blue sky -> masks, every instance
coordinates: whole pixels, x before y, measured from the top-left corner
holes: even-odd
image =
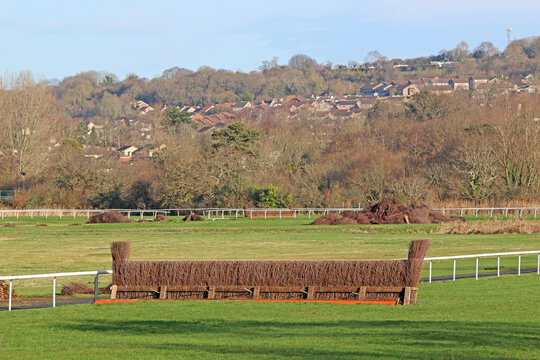
[[[377,50],[389,58],[399,57],[404,58],[436,54],[442,49],[450,49],[465,40],[473,50],[481,41],[492,41],[501,51],[506,45],[506,27],[513,27],[515,37],[540,36],[540,1],[459,0],[437,1],[411,0],[362,1],[276,0],[270,2],[246,1],[214,1],[118,0],[102,1],[52,0],[46,1],[0,0],[0,73],[29,70],[42,77],[58,79],[81,72],[91,70],[112,72],[122,78],[131,73],[150,78],[161,74],[165,69],[177,66],[195,70],[203,65],[247,72],[257,69],[263,61],[278,55],[280,64],[285,64],[292,55],[300,53],[307,54],[318,61],[345,64],[350,60],[362,61],[370,50]]]

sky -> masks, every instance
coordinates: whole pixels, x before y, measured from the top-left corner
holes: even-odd
[[[58,80],[81,72],[93,70],[114,73],[121,79],[132,73],[149,78],[160,76],[164,70],[175,66],[195,70],[202,66],[248,72],[258,69],[262,62],[277,56],[279,64],[286,64],[294,54],[307,54],[321,63],[347,64],[351,60],[363,62],[368,52],[376,50],[389,58],[408,58],[438,54],[440,50],[453,48],[463,40],[473,49],[483,41],[491,41],[502,51],[506,45],[506,27],[513,27],[513,36],[520,38],[540,35],[540,0],[467,0],[429,1],[421,0],[349,1],[337,0],[241,1],[107,0],[50,0],[46,1],[0,0],[0,74],[31,70],[38,77]]]

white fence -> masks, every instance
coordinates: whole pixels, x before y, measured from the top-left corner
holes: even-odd
[[[250,208],[246,209],[240,208],[185,208],[163,209],[103,209],[99,210],[89,209],[39,209],[17,210],[0,210],[0,218],[13,217],[28,216],[32,218],[35,216],[43,216],[47,218],[50,216],[56,216],[60,218],[67,216],[84,216],[89,217],[93,214],[111,210],[117,210],[124,214],[130,219],[133,214],[142,218],[145,216],[155,216],[159,213],[178,216],[192,212],[201,214],[209,219],[213,216],[217,219],[225,219],[225,215],[238,217],[241,216],[253,217],[253,213],[263,214],[263,218],[272,217],[284,217],[291,214],[294,218],[298,215],[307,215],[311,219],[311,215],[322,214],[326,214],[330,212],[357,211],[363,211],[362,207],[356,208],[281,208]],[[540,207],[498,207],[482,208],[465,207],[461,208],[435,208],[446,215],[484,215],[493,216],[498,214],[507,216],[510,214],[517,214],[521,217],[525,214],[529,214],[536,218],[540,212]]]
[[[511,252],[501,253],[481,254],[456,256],[436,257],[425,258],[424,261],[429,261],[429,282],[432,283],[432,267],[433,261],[449,260],[453,260],[453,281],[457,280],[456,279],[456,271],[457,259],[465,259],[476,258],[476,266],[475,277],[478,281],[479,269],[479,258],[492,257],[497,257],[497,276],[500,276],[500,256],[518,256],[518,276],[522,275],[521,274],[521,259],[522,255],[526,255],[537,254],[537,273],[540,274],[540,250],[537,251]]]
[[[510,214],[518,214],[521,218],[525,214],[535,215],[534,216],[535,219],[540,211],[540,207],[493,207],[483,208],[465,207],[463,208],[442,208],[434,209],[441,211],[444,215],[449,214],[458,214],[461,216],[468,214],[473,214],[476,216],[483,215],[487,215],[491,217],[498,214],[507,216]]]
[[[457,259],[476,258],[476,280],[478,280],[479,271],[478,270],[479,258],[492,257],[498,257],[497,276],[500,276],[500,256],[518,256],[518,269],[517,275],[521,276],[521,259],[522,255],[528,255],[537,254],[537,274],[540,274],[540,250],[536,251],[509,252],[503,253],[480,254],[425,258],[424,261],[429,261],[429,282],[432,283],[432,265],[433,261],[449,260],[453,260],[453,281],[456,281],[456,263]],[[12,311],[12,284],[13,280],[41,278],[53,278],[53,288],[52,307],[56,307],[56,278],[61,277],[94,275],[94,300],[98,300],[99,279],[99,275],[106,274],[112,274],[112,270],[102,270],[100,271],[72,272],[68,273],[60,273],[12,276],[0,276],[0,280],[9,281],[9,291],[8,310]]]
[[[330,212],[355,211],[362,211],[362,208],[295,208],[291,209],[285,208],[280,209],[268,208],[251,208],[247,209],[239,208],[179,208],[175,209],[103,209],[99,210],[81,209],[38,209],[16,210],[0,210],[0,218],[11,217],[16,217],[17,219],[22,216],[27,216],[32,218],[35,216],[43,216],[47,218],[51,216],[56,216],[60,218],[67,216],[75,218],[78,216],[85,216],[89,218],[91,214],[101,213],[106,211],[115,210],[125,214],[129,219],[133,214],[142,217],[146,216],[155,216],[159,213],[163,214],[180,216],[182,214],[189,214],[190,212],[201,213],[211,219],[211,216],[215,216],[221,219],[225,219],[225,215],[239,217],[240,215],[249,217],[255,213],[262,213],[264,218],[269,217],[284,217],[288,214],[292,213],[294,218],[300,214],[307,214],[310,219],[312,214],[326,214]]]
[[[94,277],[94,299],[97,299],[98,295],[99,283],[99,275],[104,274],[112,274],[112,270],[102,270],[100,271],[72,272],[66,273],[39,274],[29,275],[7,276],[0,276],[0,280],[9,281],[9,289],[8,310],[11,311],[12,307],[12,286],[13,280],[31,279],[40,278],[53,278],[52,307],[56,307],[56,277],[84,276],[93,275]]]

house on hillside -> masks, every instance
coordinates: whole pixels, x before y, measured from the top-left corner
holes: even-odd
[[[420,92],[421,91],[419,87],[409,81],[408,83],[398,85],[397,87],[396,96],[402,96],[409,97],[414,95]]]
[[[373,96],[371,97],[363,97],[359,106],[362,109],[368,109],[372,107],[378,100],[378,98]]]
[[[464,78],[458,77],[449,80],[449,85],[455,90],[453,91],[460,90],[469,90],[470,88],[469,83],[470,85],[469,78],[462,77]]]
[[[354,108],[360,108],[361,101],[360,99],[357,99],[353,100],[342,100],[338,101],[335,105],[338,110],[350,110]]]
[[[245,101],[241,102],[238,102],[233,105],[232,109],[235,111],[240,111],[245,109],[252,108],[252,103],[249,101]]]
[[[206,115],[210,114],[214,109],[215,111],[215,105],[206,105],[197,112]]]
[[[128,146],[123,146],[117,149],[116,151],[122,154],[123,156],[131,158],[134,154],[142,149],[142,147],[141,146],[131,145],[126,145]]]
[[[379,94],[382,90],[382,88],[386,85],[382,83],[371,83],[373,84],[366,85],[360,88],[359,91],[358,95],[361,96],[379,96]]]
[[[426,85],[425,90],[431,92],[438,94],[451,94],[454,92],[454,88],[451,85],[447,84],[445,85]]]
[[[437,77],[427,79],[427,85],[438,86],[444,86],[449,85],[449,83],[450,79],[444,78],[440,78],[436,76]]]
[[[194,106],[184,106],[179,110],[181,111],[189,113],[192,113],[200,109],[200,106],[196,105]]]

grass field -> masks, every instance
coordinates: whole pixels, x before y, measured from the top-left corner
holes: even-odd
[[[0,312],[0,358],[71,359],[97,358],[102,359],[132,358],[143,359],[167,358],[190,359],[295,359],[540,359],[540,275],[527,275],[521,277],[511,276],[420,285],[418,304],[409,306],[349,305],[310,303],[265,303],[222,301],[149,302],[132,304],[80,305],[48,309]]]
[[[429,238],[433,240],[428,256],[440,256],[540,249],[540,234],[512,235],[459,235],[435,234],[438,225],[395,225],[313,226],[307,225],[313,220],[306,217],[279,219],[238,219],[185,223],[174,217],[172,221],[157,223],[104,224],[69,226],[74,223],[84,224],[87,218],[34,218],[6,219],[0,224],[13,223],[15,227],[0,227],[0,275],[10,275],[111,269],[110,242],[117,240],[131,241],[132,245],[132,259],[172,260],[193,259],[373,259],[406,258],[410,240],[418,238]],[[14,286],[20,295],[50,295],[50,280],[15,281]],[[433,276],[452,274],[452,261],[433,263]],[[457,273],[474,273],[475,259],[458,261]],[[501,258],[502,270],[511,270],[517,268],[517,257]],[[493,271],[496,267],[496,259],[485,259],[480,261],[480,272]],[[536,267],[537,260],[536,255],[522,257],[522,267]],[[58,278],[58,291],[64,283],[76,280],[91,282],[91,277],[78,279]],[[110,277],[103,276],[101,282],[104,286],[110,281]],[[50,225],[45,227],[35,227],[42,223]]]

